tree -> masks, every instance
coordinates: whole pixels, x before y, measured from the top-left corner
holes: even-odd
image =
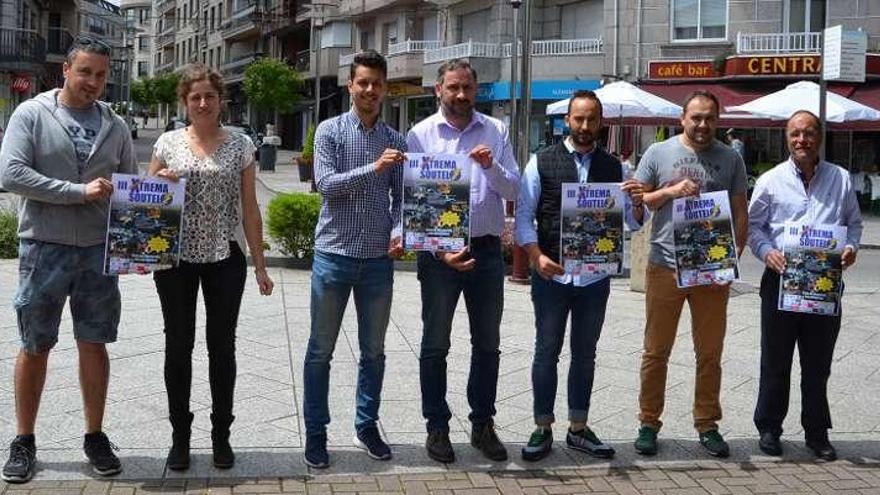
[[[259,110],[266,111],[276,110],[281,113],[289,113],[297,103],[302,80],[298,72],[281,60],[266,58],[261,58],[247,66],[244,75],[244,91],[250,103]]]
[[[155,95],[153,91],[152,82],[149,78],[144,78],[133,81],[130,88],[131,96],[131,100],[133,101],[142,107],[148,107],[156,102]]]
[[[176,73],[169,73],[156,76],[151,80],[152,92],[157,103],[162,103],[170,105],[174,105],[178,101],[177,88],[180,76]]]

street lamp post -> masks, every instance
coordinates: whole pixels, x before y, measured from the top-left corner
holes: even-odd
[[[323,18],[314,12],[312,17],[314,37],[313,43],[315,47],[315,108],[315,127],[320,123],[320,109],[321,87],[321,70],[320,66],[321,50],[321,31],[323,27]],[[319,7],[313,4],[313,8],[317,8]]]
[[[511,45],[511,54],[510,99],[511,111],[510,128],[511,142],[517,162],[521,170],[525,167],[528,157],[530,98],[530,83],[529,60],[531,42],[530,25],[530,0],[525,0],[524,35],[520,81],[522,88],[521,94],[523,99],[522,116],[518,111],[517,100],[518,96],[517,87],[517,61],[519,40],[518,31],[518,11],[524,0],[509,0],[513,11],[513,39]],[[528,270],[529,266],[528,257],[524,248],[514,244],[512,252],[513,256],[512,274],[509,278],[510,283],[527,284],[529,280]]]

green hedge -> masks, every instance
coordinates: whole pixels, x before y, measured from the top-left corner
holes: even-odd
[[[314,234],[321,206],[321,200],[319,194],[305,193],[290,193],[278,195],[269,202],[267,214],[267,227],[269,235],[280,247],[281,251],[285,254],[297,258],[311,258],[314,250]]]
[[[18,256],[18,237],[17,232],[18,228],[17,219],[17,214],[13,210],[0,208],[0,258],[4,259],[15,258]]]

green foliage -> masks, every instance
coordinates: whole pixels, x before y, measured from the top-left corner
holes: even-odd
[[[168,73],[156,76],[150,80],[147,87],[151,87],[151,91],[155,102],[171,105],[175,104],[178,100],[177,92],[177,88],[180,77],[178,73]]]
[[[130,88],[132,101],[144,107],[146,107],[156,103],[155,94],[153,88],[152,79],[147,78],[132,81]]]
[[[0,259],[16,258],[18,255],[18,223],[17,214],[11,209],[0,208]]]
[[[244,91],[248,101],[258,109],[264,111],[271,111],[276,110],[282,113],[289,113],[297,103],[302,80],[299,73],[282,60],[267,58],[261,58],[248,65],[244,73]]]
[[[313,124],[308,127],[305,139],[301,156],[302,160],[312,163],[314,154],[314,145],[315,133],[316,129]]]
[[[321,200],[319,195],[310,193],[289,193],[278,195],[269,202],[267,214],[267,227],[269,235],[274,241],[280,245],[280,249],[283,253],[296,258],[311,258],[314,250],[314,234],[320,211]]]

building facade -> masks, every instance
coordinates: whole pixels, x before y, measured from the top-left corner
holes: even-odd
[[[125,19],[126,42],[129,47],[130,61],[129,81],[151,78],[153,74],[153,63],[152,50],[155,33],[155,27],[152,0],[121,0],[120,8]]]

